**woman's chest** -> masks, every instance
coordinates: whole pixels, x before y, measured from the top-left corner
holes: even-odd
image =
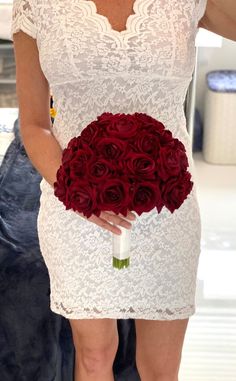
[[[41,66],[50,83],[55,83],[70,77],[72,81],[76,78],[84,78],[99,75],[127,74],[134,75],[159,75],[164,77],[173,76],[183,77],[190,76],[193,70],[195,50],[194,42],[197,29],[195,14],[195,0],[136,0],[130,4],[117,20],[115,25],[114,13],[109,13],[108,8],[98,8],[95,2],[90,0],[38,0],[36,8],[38,33],[37,37]]]

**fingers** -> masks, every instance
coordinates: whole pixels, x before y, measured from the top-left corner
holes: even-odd
[[[127,215],[126,219],[127,218],[134,221],[135,219],[136,221],[136,215],[133,213],[129,211],[128,211]]]
[[[120,214],[119,215],[113,214],[109,212],[102,212],[100,216],[105,219],[115,224],[115,225],[119,225],[126,228],[130,229],[132,226],[133,225],[129,222]]]
[[[94,214],[90,217],[89,218],[85,217],[82,213],[76,212],[78,215],[85,219],[86,219],[91,222],[102,228],[111,232],[114,234],[120,235],[122,233],[120,229],[114,225],[111,224],[104,219],[100,217],[95,216]]]
[[[78,214],[82,217],[92,222],[106,230],[107,230],[115,234],[119,235],[123,232],[115,225],[119,225],[125,228],[130,229],[131,229],[132,225],[130,222],[125,219],[126,218],[131,220],[135,220],[136,218],[135,214],[128,212],[126,217],[124,218],[123,214],[118,214],[118,215],[110,211],[102,211],[99,217],[93,214],[92,216],[88,218],[83,215],[82,213],[76,212]]]
[[[103,217],[98,217],[94,215],[93,215],[87,220],[90,220],[99,226],[106,230],[110,231],[115,234],[120,235],[122,233],[120,229],[117,226],[110,224],[107,220],[102,218]]]
[[[122,214],[119,213],[119,217],[120,215],[123,219],[124,218],[134,221],[136,219],[136,215],[130,211],[129,212],[128,210],[127,215],[125,218]]]
[[[133,221],[136,219],[136,215],[133,213],[129,211],[127,212],[127,216],[124,217],[121,213],[119,213],[118,216],[122,218],[128,220],[126,219]],[[114,216],[117,216],[117,214],[113,213],[115,212],[110,211],[106,211],[106,213],[108,213]]]

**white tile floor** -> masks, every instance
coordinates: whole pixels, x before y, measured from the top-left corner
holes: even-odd
[[[236,166],[213,165],[205,162],[201,154],[197,152],[194,156],[199,201],[202,220],[202,250],[199,263],[197,293],[196,299],[197,303],[197,312],[190,320],[184,344],[182,362],[180,373],[180,381],[236,381]]]

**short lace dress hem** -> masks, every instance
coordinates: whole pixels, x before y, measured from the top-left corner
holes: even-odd
[[[98,308],[82,308],[77,306],[72,308],[66,308],[62,303],[58,303],[54,301],[51,301],[50,307],[52,311],[63,316],[68,319],[100,319],[104,318],[117,319],[133,319],[156,320],[169,320],[186,319],[195,314],[196,310],[195,305],[190,305],[185,307],[181,307],[173,309],[149,308],[144,309],[142,305],[138,308],[136,307],[135,309],[131,307],[115,309],[108,306],[101,306]]]

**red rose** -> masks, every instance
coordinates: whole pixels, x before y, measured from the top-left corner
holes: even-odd
[[[79,137],[75,137],[70,140],[68,144],[67,149],[71,150],[71,152],[76,152],[78,149],[83,148],[83,143],[81,137],[82,136],[77,136]]]
[[[82,213],[88,218],[92,215],[94,210],[96,210],[96,191],[94,187],[90,187],[90,185],[85,181],[84,181],[79,180],[72,182],[68,189],[68,193],[66,203],[66,207],[72,208],[75,211]]]
[[[66,168],[65,170],[64,166],[60,166],[57,172],[56,177],[57,179],[55,183],[54,184],[54,193],[57,198],[61,201],[64,202],[66,198],[66,195],[69,184],[70,186],[71,181],[68,174]]]
[[[85,176],[87,176],[88,180],[92,182],[93,183],[97,183],[105,181],[109,178],[114,174],[114,170],[112,164],[108,161],[104,159],[96,159],[95,157],[95,159],[89,162],[87,168],[87,170]]]
[[[73,179],[86,177],[87,170],[87,166],[90,161],[94,156],[93,152],[90,148],[90,147],[86,145],[85,144],[83,149],[79,149],[76,153],[76,155],[72,161],[71,159],[70,166],[70,177]]]
[[[160,147],[159,140],[155,135],[151,134],[146,131],[141,131],[137,136],[133,144],[134,147],[140,152],[141,152],[145,153],[149,155],[155,160],[157,159]]]
[[[117,214],[121,213],[125,216],[127,216],[127,209],[130,199],[130,186],[128,182],[124,178],[121,180],[112,178],[107,180],[106,182],[101,183],[98,187],[98,200],[97,204],[99,209],[102,211],[112,211]]]
[[[163,124],[159,121],[152,117],[144,113],[137,113],[137,112],[133,114],[136,121],[139,126],[140,130],[148,131],[150,133],[157,134],[157,135],[162,132],[165,128]]]
[[[101,133],[98,123],[96,121],[92,121],[87,127],[83,129],[80,136],[81,136],[82,143],[83,142],[90,145],[91,144],[93,144],[95,138]]]
[[[114,115],[109,117],[109,122],[108,122],[105,117],[106,129],[108,136],[112,137],[113,136],[118,138],[122,140],[123,139],[127,139],[135,135],[137,131],[137,124],[132,115],[123,113],[121,114],[116,114]],[[102,122],[104,125],[104,118],[101,117]]]
[[[179,149],[178,145],[171,144],[169,145],[168,143],[168,145],[161,147],[159,153],[159,157],[156,162],[157,166],[157,172],[159,177],[164,181],[168,180],[169,178],[174,176],[178,176],[180,172],[186,170],[188,166],[188,161],[186,155],[182,150],[183,149]]]
[[[175,209],[178,209],[191,191],[193,186],[193,182],[191,180],[190,182],[191,176],[190,172],[185,172],[180,174],[178,178],[172,178],[166,182],[162,184],[162,195],[165,206],[173,213]]]
[[[186,152],[186,150],[184,145],[179,139],[175,138],[173,138],[172,141],[172,143],[169,142],[168,145],[172,144],[175,148],[175,149],[177,148],[182,151],[185,152]]]
[[[159,137],[160,141],[160,145],[164,145],[169,143],[169,142],[173,141],[173,137],[171,131],[167,130],[164,130],[160,135]]]
[[[105,112],[103,113],[97,117],[97,119],[99,122],[100,123],[110,123],[110,119],[114,116],[114,114],[109,112]]]
[[[96,118],[98,119],[94,121],[95,123],[99,128],[99,129],[101,136],[108,137],[107,130],[107,126],[111,123],[111,119],[114,115],[111,113],[105,112],[103,113]]]
[[[70,164],[70,175],[71,179],[75,179],[78,178],[82,179],[82,178],[86,177],[87,169],[87,158],[86,154],[82,151],[80,151],[77,156]]]
[[[78,148],[79,144],[79,140],[78,137],[75,137],[71,139],[68,144],[67,149],[69,149],[69,150],[74,148]]]
[[[185,153],[186,153],[186,150],[184,144],[178,139],[177,138],[173,138],[173,137],[172,135],[171,139],[167,140],[163,145],[167,146],[167,145],[173,149],[174,150],[179,150]],[[166,133],[168,132],[167,130]]]
[[[108,138],[110,137],[106,138],[98,139],[98,140],[94,142],[96,149],[97,152],[102,158],[110,160],[117,160],[123,158],[126,153],[127,146],[127,142],[114,137]]]
[[[76,156],[76,152],[74,152],[72,148],[67,148],[63,150],[62,155],[62,164],[68,163]]]
[[[73,159],[75,159],[78,154],[79,151],[82,150],[87,153],[88,157],[93,155],[93,151],[91,149],[88,144],[84,143],[81,141],[81,137],[72,138],[68,145],[67,148],[64,149],[62,153],[62,164],[70,163]]]
[[[154,208],[158,205],[158,208],[160,211],[164,204],[163,203],[161,199],[161,193],[157,183],[156,184],[152,182],[146,182],[144,181],[140,184],[134,184],[133,189],[133,198],[131,202],[130,210],[136,211],[138,215],[140,215],[144,212],[148,212]]]
[[[128,175],[135,176],[140,179],[155,179],[156,177],[155,173],[156,169],[155,161],[149,156],[145,154],[140,153],[130,152],[126,157],[126,174]]]

